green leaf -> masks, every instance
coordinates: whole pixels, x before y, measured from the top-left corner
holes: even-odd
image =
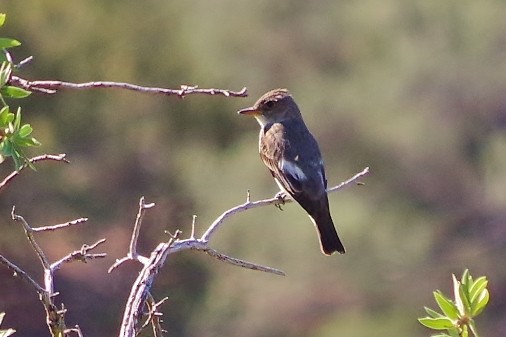
[[[459,281],[457,279],[454,274],[452,274],[453,286],[455,301],[456,306],[461,316],[465,316],[465,307],[460,295],[460,289],[461,285]]]
[[[14,142],[15,142],[16,145],[20,147],[27,147],[40,146],[41,144],[39,141],[32,137],[26,138],[22,138],[16,137]]]
[[[444,317],[443,315],[430,308],[426,307],[424,307],[424,308],[428,315],[432,317],[433,318],[439,318]]]
[[[445,318],[436,318],[426,317],[424,318],[419,318],[418,321],[423,325],[429,328],[436,330],[443,330],[448,329],[454,327],[453,321],[448,318],[444,317]]]
[[[445,333],[438,333],[434,335],[431,335],[431,337],[451,337],[451,336]]]
[[[469,291],[473,283],[474,283],[472,277],[469,273],[469,271],[467,268],[463,273],[461,280],[461,283],[463,292],[467,299],[469,299]]]
[[[471,304],[470,304],[468,288],[465,286],[464,286],[461,284],[459,288],[459,292],[461,301],[462,301],[464,309],[464,314],[466,315],[470,315],[471,313]]]
[[[476,279],[476,280],[471,287],[469,293],[470,293],[470,297],[471,305],[476,301],[476,299],[485,288],[487,287],[488,283],[487,278],[483,276]]]
[[[4,25],[6,17],[6,14],[4,13],[0,13],[0,27]],[[1,320],[0,322],[1,324]]]
[[[22,125],[18,133],[18,136],[22,138],[26,138],[28,136],[32,133],[33,129],[30,125],[31,124],[25,124],[23,125]]]
[[[9,108],[8,106],[4,106],[0,111],[0,127],[3,128],[7,127],[9,123],[11,123],[12,122],[14,118],[14,114],[10,113]]]
[[[14,122],[14,131],[19,130],[19,129],[21,125],[21,110],[22,109],[18,108],[16,114],[16,116]]]
[[[18,99],[28,97],[31,93],[31,92],[21,88],[13,86],[5,86],[1,88],[1,93],[7,97],[12,98]]]
[[[457,328],[451,328],[453,329],[448,329],[448,333],[449,333],[451,337],[462,337],[460,333],[459,334],[459,329]]]
[[[451,300],[447,298],[439,291],[435,291],[434,293],[434,297],[439,306],[444,314],[449,318],[455,321],[458,317],[458,310],[456,306]]]
[[[489,293],[487,289],[484,289],[481,293],[477,300],[476,304],[473,306],[471,315],[474,317],[480,314],[484,309],[488,303],[489,299]]]
[[[4,139],[0,144],[0,154],[5,157],[10,157],[13,155],[14,151],[12,143],[10,139]]]
[[[8,48],[16,47],[22,44],[18,41],[14,39],[6,38],[0,38],[0,47],[1,49]]]
[[[12,66],[10,62],[8,61],[3,61],[0,67],[0,87],[3,87],[7,82],[10,76],[10,74],[12,70]]]

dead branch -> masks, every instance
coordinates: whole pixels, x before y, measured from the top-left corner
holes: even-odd
[[[176,96],[180,98],[190,95],[198,94],[209,95],[221,95],[227,97],[248,97],[247,88],[243,88],[239,91],[235,91],[223,89],[207,88],[209,89],[201,89],[194,85],[181,85],[179,89],[173,89],[154,87],[147,87],[123,82],[103,81],[97,81],[81,83],[76,83],[53,80],[38,80],[32,81],[21,78],[17,76],[11,76],[9,83],[27,90],[34,91],[46,94],[53,94],[62,89],[68,89],[81,90],[99,88],[113,88],[134,91],[142,93],[170,96]]]
[[[66,159],[66,155],[64,154],[53,155],[49,154],[44,154],[32,158],[28,161],[31,163],[35,163],[41,161],[56,161],[68,163],[70,162]],[[1,183],[0,181],[0,192],[2,192],[5,187],[17,176],[22,172],[20,171],[27,167],[27,165],[25,165],[19,169],[14,171],[7,176]]]
[[[67,255],[53,263],[50,263],[44,252],[35,239],[34,233],[42,231],[51,231],[68,227],[86,222],[87,218],[82,218],[57,225],[36,228],[32,228],[22,216],[15,213],[15,207],[13,207],[11,214],[13,220],[21,223],[25,232],[26,237],[40,260],[44,271],[44,286],[41,285],[32,278],[24,271],[1,255],[0,256],[0,263],[4,264],[10,269],[14,271],[14,275],[19,277],[30,285],[36,290],[45,309],[46,313],[46,322],[53,337],[59,336],[63,336],[71,332],[76,332],[79,336],[83,336],[77,325],[76,328],[67,329],[64,318],[66,311],[63,305],[59,310],[54,302],[54,298],[59,294],[54,291],[54,273],[65,263],[76,261],[86,262],[91,259],[102,258],[107,255],[104,253],[91,253],[90,251],[106,241],[102,239],[91,245],[83,245],[80,250],[75,251]]]
[[[217,251],[209,246],[209,241],[213,235],[229,217],[252,208],[270,205],[277,205],[281,200],[277,197],[255,201],[250,201],[250,194],[248,190],[246,202],[230,209],[221,214],[209,227],[201,238],[194,238],[196,216],[193,215],[191,235],[189,239],[178,239],[178,235],[182,232],[178,231],[166,242],[160,243],[151,253],[149,258],[137,254],[136,245],[145,210],[154,207],[153,203],[145,204],[144,197],[140,198],[138,211],[128,253],[125,257],[116,261],[109,269],[109,273],[127,260],[139,261],[143,267],[132,287],[125,308],[119,336],[124,337],[135,337],[143,326],[139,325],[147,299],[151,298],[150,302],[155,302],[150,292],[152,285],[158,272],[163,266],[169,254],[190,249],[202,251],[221,261],[245,268],[281,275],[285,275],[283,271],[228,256]],[[351,178],[334,187],[329,188],[327,192],[331,193],[350,185],[368,173],[370,169],[366,168]],[[293,201],[287,198],[285,202]]]

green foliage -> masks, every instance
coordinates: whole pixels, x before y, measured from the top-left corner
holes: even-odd
[[[0,337],[7,337],[15,333],[16,331],[16,330],[9,328],[7,329],[0,329]],[[5,315],[6,314],[2,312],[1,314],[0,312],[0,326],[2,322]],[[1,26],[1,21],[2,19],[0,17],[0,24]]]
[[[34,168],[23,151],[23,148],[28,147],[37,146],[41,144],[34,138],[30,136],[33,130],[30,124],[21,124],[21,108],[18,108],[16,115],[10,111],[8,106],[4,106],[0,111],[0,161],[2,161],[7,157],[12,157],[16,170],[19,170],[22,166],[27,165]]]
[[[5,99],[17,99],[24,98],[30,95],[30,92],[22,88],[16,87],[8,84],[10,78],[14,67],[12,59],[6,49],[9,48],[19,46],[20,42],[16,40],[7,38],[0,38],[0,59],[1,63],[0,70],[0,101],[3,106],[0,111],[0,162],[3,162],[6,157],[12,157],[16,171],[25,165],[34,168],[25,154],[23,149],[27,147],[37,146],[41,144],[36,139],[30,136],[33,130],[30,124],[21,124],[21,108],[18,108],[16,114],[11,113]],[[0,28],[5,21],[6,15],[0,13]]]
[[[421,324],[433,330],[445,330],[448,332],[442,332],[432,336],[435,337],[468,337],[470,331],[475,337],[479,337],[475,324],[474,318],[482,312],[486,306],[489,300],[489,293],[486,287],[488,282],[485,276],[481,276],[474,281],[467,268],[464,272],[460,281],[452,274],[455,300],[451,300],[438,290],[434,292],[434,297],[443,314],[429,308],[425,307],[428,316],[418,319]]]

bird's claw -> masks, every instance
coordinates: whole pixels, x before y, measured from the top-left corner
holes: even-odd
[[[287,194],[283,191],[279,191],[275,196],[278,200],[274,203],[275,207],[282,211],[283,211],[282,207],[285,203],[286,197],[287,199]]]

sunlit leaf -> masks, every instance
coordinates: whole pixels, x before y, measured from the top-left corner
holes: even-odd
[[[469,289],[473,282],[471,275],[470,276],[469,271],[467,268],[463,273],[461,280],[461,284],[465,287],[466,291]]]
[[[17,145],[23,147],[27,147],[40,146],[41,144],[39,141],[32,137],[28,137],[30,138],[16,138],[16,141],[15,141]]]
[[[471,306],[467,289],[467,287],[461,284],[459,288],[459,295],[461,300],[463,304],[464,310],[464,314],[466,315],[470,315],[471,313]]]
[[[11,70],[12,72],[12,67],[11,63],[7,61],[3,61],[0,67],[0,87],[3,87],[7,82],[10,76]]]
[[[6,17],[6,14],[4,13],[0,13],[0,27],[4,25]],[[1,320],[0,322],[1,324]]]
[[[0,47],[1,49],[8,48],[16,47],[22,44],[18,41],[14,39],[6,38],[0,38]]]
[[[444,317],[443,315],[430,308],[426,307],[424,307],[424,308],[428,315],[434,318],[439,318]]]
[[[10,113],[9,108],[7,105],[0,110],[0,127],[4,128],[8,126],[8,124],[12,122],[14,119],[14,114]]]
[[[6,97],[18,99],[28,97],[31,93],[31,92],[21,88],[13,86],[5,86],[1,88],[1,93]]]
[[[483,276],[476,279],[476,280],[471,287],[469,293],[470,291],[470,296],[471,306],[474,303],[483,290],[487,287],[488,283],[487,278]]]
[[[471,313],[473,317],[479,315],[484,309],[488,303],[489,299],[489,293],[487,289],[484,289],[478,298],[476,303],[472,309],[472,313]]]
[[[14,130],[18,130],[20,128],[21,124],[21,110],[19,107],[16,113],[16,116],[14,120]]]
[[[442,317],[444,318],[436,318],[426,317],[424,318],[419,318],[418,321],[423,325],[429,328],[436,330],[443,330],[448,329],[454,327],[453,321],[448,318]]]
[[[460,283],[457,279],[454,274],[452,274],[453,286],[455,301],[456,306],[461,316],[465,316],[465,311],[464,304],[461,298],[460,291],[461,284]]]
[[[439,291],[435,291],[434,293],[434,297],[439,306],[444,314],[449,318],[453,320],[457,319],[458,317],[458,310],[456,306],[451,300],[447,298]]]
[[[33,130],[33,128],[29,125],[31,124],[26,124],[22,125],[18,133],[19,137],[24,138],[31,134]]]

